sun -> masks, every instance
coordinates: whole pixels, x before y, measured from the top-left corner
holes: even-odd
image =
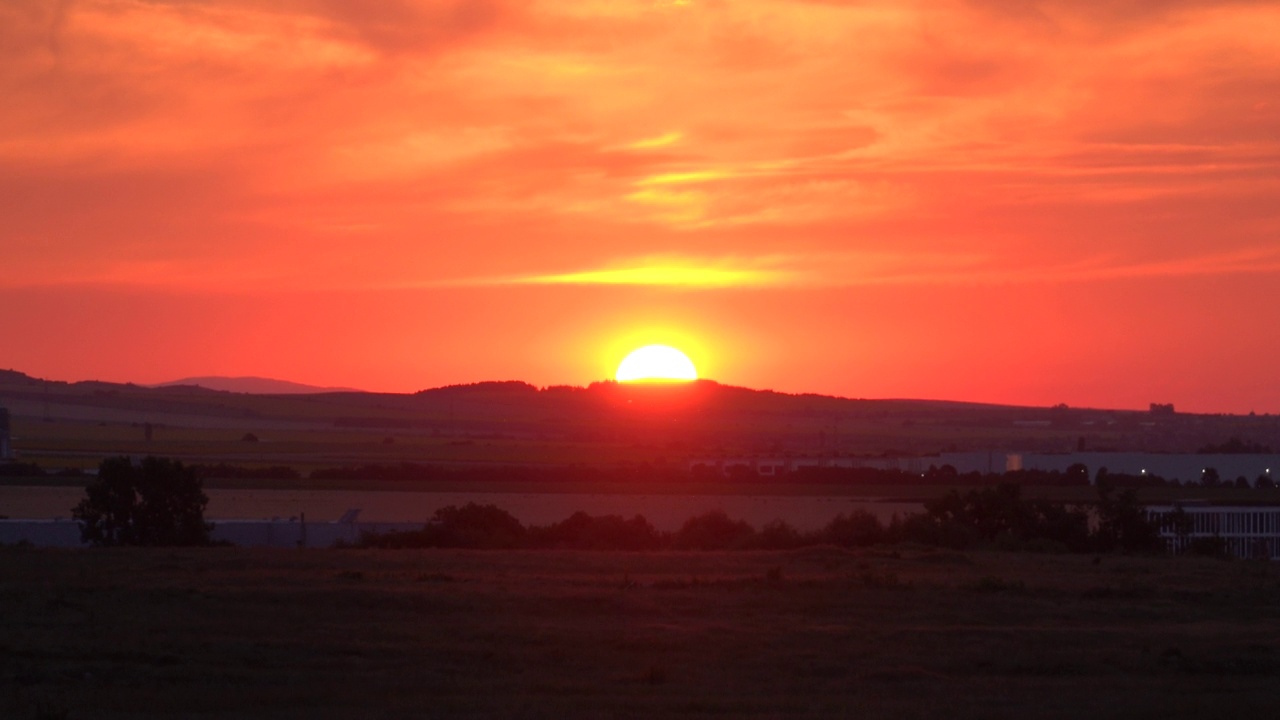
[[[694,364],[684,353],[677,349],[666,345],[650,345],[636,349],[626,356],[618,366],[615,377],[618,382],[663,382],[696,380],[698,376]]]

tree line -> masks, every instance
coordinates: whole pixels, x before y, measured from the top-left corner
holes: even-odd
[[[1005,483],[949,493],[923,503],[923,512],[893,516],[887,523],[865,510],[839,515],[818,531],[801,531],[779,519],[759,528],[716,511],[690,518],[676,532],[659,532],[645,517],[592,516],[581,511],[552,526],[527,526],[497,506],[472,504],[442,508],[419,530],[364,535],[358,545],[379,548],[552,548],[632,551],[669,549],[682,550],[784,549],[825,544],[847,547],[909,543],[956,549],[985,548],[1028,551],[1095,553],[1145,553],[1163,550],[1160,528],[1138,501],[1136,488],[1112,481],[1112,476],[1099,472],[1096,503],[1072,505],[1024,498],[1020,484]],[[197,468],[166,458],[148,457],[138,460],[118,456],[103,461],[72,516],[81,524],[82,540],[95,545],[181,546],[209,544],[212,525],[203,520],[207,500]]]
[[[1017,551],[1100,553],[1154,553],[1164,549],[1158,526],[1148,518],[1133,489],[1103,490],[1095,507],[1096,521],[1091,523],[1089,508],[1022,498],[1019,486],[1007,484],[960,493],[955,491],[924,503],[924,512],[892,517],[887,523],[863,509],[839,515],[817,531],[802,531],[779,519],[758,528],[718,510],[691,517],[675,532],[660,532],[642,514],[627,518],[616,515],[593,516],[581,511],[560,522],[545,526],[526,526],[508,512],[493,505],[471,504],[442,508],[419,530],[363,534],[357,546],[375,548],[555,549],[640,551],[649,550],[783,550],[815,545],[850,547],[911,543],[953,549],[995,549]]]

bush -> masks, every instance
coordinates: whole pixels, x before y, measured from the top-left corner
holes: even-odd
[[[893,539],[961,549],[980,544],[1003,549],[1018,549],[1031,542],[1045,542],[1079,552],[1088,551],[1092,546],[1087,513],[1080,509],[1042,501],[1022,500],[1020,488],[1010,483],[961,494],[954,491],[943,497],[925,502],[926,513],[922,516],[909,517],[892,525],[888,534]]]
[[[1205,557],[1228,558],[1230,554],[1225,540],[1218,536],[1193,538],[1186,546],[1184,553],[1188,555]]]
[[[475,503],[469,503],[462,507],[450,506],[436,510],[433,522],[425,529],[438,533],[443,547],[498,549],[516,548],[522,544],[526,533],[524,526],[511,514],[493,505],[479,505]]]
[[[719,510],[692,517],[674,534],[659,533],[642,515],[627,519],[617,515],[593,516],[581,511],[556,524],[526,529],[514,516],[490,504],[442,508],[422,530],[363,536],[361,546],[390,548],[432,547],[495,549],[526,547],[567,549],[641,551],[668,547],[679,550],[785,550],[819,543],[845,547],[863,547],[883,543],[915,543],[926,546],[964,549],[976,546],[999,550],[1049,553],[1068,552],[1157,552],[1164,546],[1156,526],[1149,520],[1130,487],[1114,494],[1105,487],[1100,490],[1097,531],[1090,533],[1088,512],[1078,507],[1021,499],[1019,487],[1005,484],[964,493],[955,492],[925,503],[926,512],[894,517],[887,527],[873,514],[862,509],[838,516],[820,531],[802,533],[778,519],[757,530]],[[1213,554],[1217,549],[1207,546],[1196,550]]]
[[[462,507],[450,506],[437,510],[432,519],[422,530],[409,532],[393,532],[382,534],[364,533],[358,545],[365,547],[392,548],[420,548],[425,547],[487,549],[511,549],[523,546],[526,536],[526,530],[519,520],[506,511],[492,505],[479,505],[475,503],[469,503]]]
[[[753,544],[756,548],[768,550],[785,550],[799,547],[809,543],[809,539],[797,531],[794,527],[778,518],[764,526],[756,536]]]
[[[580,511],[562,521],[544,528],[534,528],[530,530],[530,545],[541,547],[570,549],[638,551],[658,549],[662,544],[662,536],[641,514],[627,520],[617,515],[609,515],[594,517]]]
[[[1159,553],[1164,546],[1157,523],[1147,517],[1144,506],[1139,504],[1134,488],[1125,488],[1113,496],[1110,488],[1100,485],[1097,509],[1099,521],[1094,540],[1097,550],[1105,552],[1117,551],[1127,553]]]
[[[711,550],[740,549],[750,545],[756,534],[754,528],[744,521],[731,520],[724,511],[711,511],[687,520],[676,534],[672,542],[676,549]]]
[[[10,462],[0,463],[0,477],[42,477],[46,475],[44,470],[34,463]]]
[[[844,547],[864,547],[883,542],[886,538],[885,528],[874,514],[864,510],[855,510],[848,515],[840,514],[829,523],[818,535],[820,542],[828,543]]]

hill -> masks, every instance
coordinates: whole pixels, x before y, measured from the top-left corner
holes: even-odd
[[[635,463],[684,465],[695,458],[756,456],[921,455],[949,451],[1065,452],[1080,449],[1185,452],[1233,439],[1280,448],[1280,418],[1053,407],[1018,407],[924,400],[877,400],[789,394],[722,385],[711,381],[666,385],[629,385],[606,381],[585,386],[536,387],[519,381],[487,382],[430,389],[411,394],[345,392],[261,394],[225,391],[190,385],[147,387],[130,384],[46,381],[13,371],[0,371],[0,405],[11,410],[15,448],[23,458],[54,467],[94,465],[109,454],[163,454],[200,462],[293,465],[302,469],[346,464],[407,462],[618,466]]]
[[[158,387],[191,386],[234,393],[257,394],[313,394],[333,392],[362,392],[353,388],[337,387],[322,387],[275,379],[249,376],[235,377],[207,376],[185,378],[151,386]]]

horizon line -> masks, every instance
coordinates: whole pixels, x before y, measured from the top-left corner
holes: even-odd
[[[1050,405],[1037,405],[996,402],[992,401],[900,396],[888,397],[857,397],[813,391],[789,391],[729,384],[710,378],[674,381],[621,381],[607,377],[591,381],[583,385],[560,383],[541,385],[518,379],[473,381],[452,383],[413,390],[371,390],[333,386],[319,386],[295,381],[252,375],[224,376],[215,375],[195,376],[157,383],[105,380],[95,378],[79,380],[60,380],[35,376],[9,367],[8,372],[15,373],[35,381],[67,384],[94,383],[129,386],[152,390],[161,390],[180,387],[196,387],[213,392],[264,396],[279,395],[361,394],[368,395],[414,395],[437,390],[489,384],[516,383],[526,385],[540,392],[558,388],[587,390],[598,384],[665,386],[706,383],[723,388],[775,394],[793,397],[816,397],[860,402],[938,403],[1036,410],[1052,409],[1061,405],[1070,410],[1102,412],[1149,413],[1151,408],[1134,408],[1077,406],[1061,403]],[[182,381],[201,380],[258,380],[311,389],[293,392],[245,391],[214,388]],[[1268,412],[1258,413],[1175,411],[1179,415],[1224,415],[1246,417],[1251,415],[1270,416]]]

